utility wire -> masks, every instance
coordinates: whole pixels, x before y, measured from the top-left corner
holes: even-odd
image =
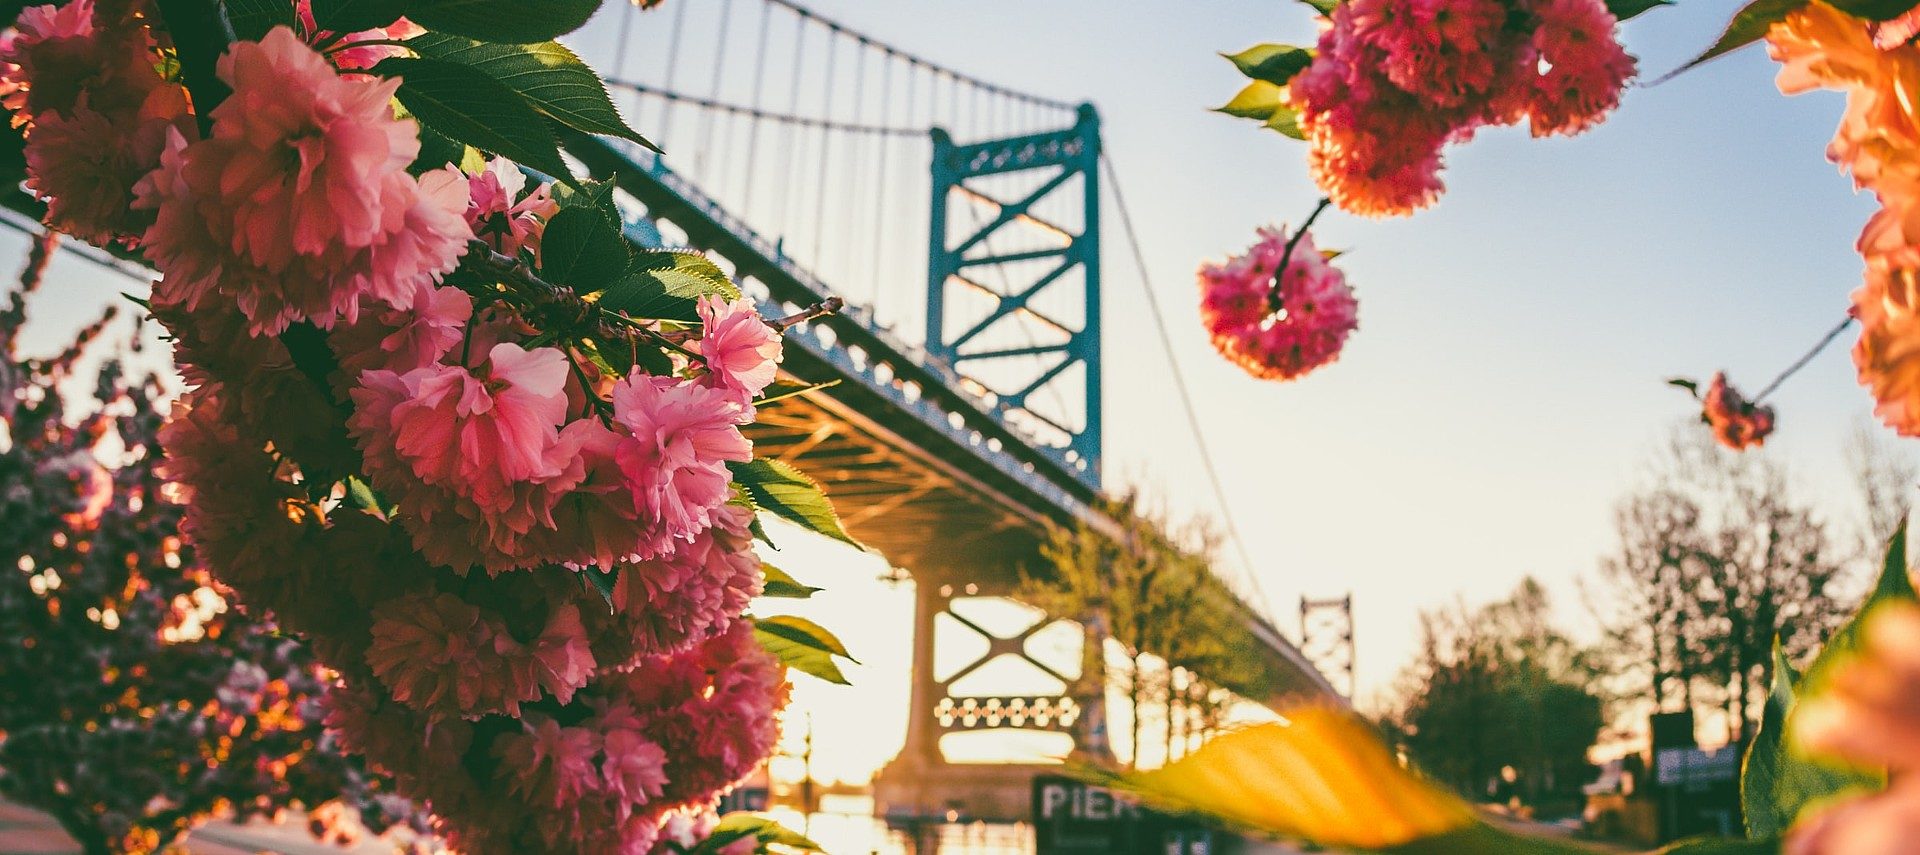
[[[1268,621],[1274,620],[1274,609],[1259,579],[1244,539],[1241,535],[1196,412],[1192,395],[1179,366],[1165,318],[1149,277],[1148,268],[1138,236],[1124,198],[1112,158],[1104,148],[1099,156],[1113,194],[1116,209],[1136,266],[1140,285],[1144,293],[1182,404],[1187,421],[1228,533],[1244,568],[1244,575]]]

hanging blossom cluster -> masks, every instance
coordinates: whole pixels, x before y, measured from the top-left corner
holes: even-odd
[[[1725,447],[1737,451],[1761,446],[1775,428],[1775,410],[1771,407],[1748,401],[1727,382],[1724,372],[1717,372],[1705,392],[1701,395],[1702,419],[1709,427],[1716,440]]]
[[[1854,292],[1852,312],[1863,328],[1853,353],[1860,380],[1875,396],[1877,416],[1904,436],[1920,436],[1920,248],[1920,116],[1911,97],[1911,83],[1920,72],[1920,47],[1902,39],[1884,48],[1875,44],[1872,24],[1815,1],[1790,13],[1767,33],[1770,54],[1782,64],[1777,85],[1788,95],[1824,87],[1846,92],[1847,108],[1828,150],[1828,157],[1852,175],[1857,187],[1872,191],[1882,207],[1867,223],[1856,245],[1865,262],[1864,284]]]
[[[168,37],[150,7],[81,1],[29,10],[3,51],[8,106],[25,130],[31,188],[49,202],[48,223],[90,241],[136,247],[160,272],[150,307],[172,335],[188,388],[161,434],[170,499],[184,508],[182,531],[223,582],[297,633],[338,676],[326,719],[337,740],[431,807],[449,841],[465,852],[649,852],[669,818],[696,813],[768,757],[788,690],[783,666],[758,647],[742,612],[763,584],[750,532],[754,512],[728,469],[750,459],[754,399],[774,380],[781,333],[738,294],[706,293],[688,319],[670,324],[620,315],[538,278],[542,237],[571,210],[504,160],[470,176],[451,165],[422,165],[419,126],[393,111],[398,79],[364,73],[370,48],[315,50],[342,41],[309,25],[231,44],[213,70],[232,94],[196,115],[180,82],[165,76]],[[412,31],[401,22],[360,40],[396,41]]]
[[[1368,216],[1404,215],[1433,203],[1444,188],[1439,175],[1445,145],[1469,140],[1478,128],[1528,122],[1535,136],[1578,134],[1602,120],[1615,106],[1636,65],[1615,38],[1616,19],[1601,0],[1352,0],[1336,5],[1311,62],[1290,80],[1285,96],[1310,147],[1309,164],[1316,183],[1345,211]]]
[[[1258,233],[1260,240],[1244,254],[1220,263],[1204,263],[1198,273],[1201,318],[1218,353],[1256,377],[1275,380],[1294,380],[1336,359],[1350,334],[1357,328],[1357,301],[1344,276],[1315,245],[1311,233],[1302,231],[1291,245],[1284,229],[1261,228]]]

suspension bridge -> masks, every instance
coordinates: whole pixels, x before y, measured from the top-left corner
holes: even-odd
[[[1135,242],[1094,106],[1013,89],[914,54],[790,0],[716,0],[645,11],[621,3],[571,41],[603,75],[629,119],[667,153],[615,141],[575,138],[567,148],[586,172],[617,181],[634,240],[707,250],[772,312],[784,313],[837,295],[848,308],[790,337],[783,369],[801,381],[836,383],[763,410],[753,437],[759,452],[791,461],[824,482],[851,531],[915,581],[914,663],[906,745],[874,782],[877,808],[892,815],[1021,819],[1028,813],[1031,779],[1047,767],[951,763],[940,745],[948,733],[1002,728],[1065,732],[1084,753],[1105,751],[1103,692],[1033,656],[1028,641],[1066,615],[1047,616],[1012,634],[970,621],[958,603],[1013,594],[1021,568],[1038,566],[1046,526],[1081,521],[1117,534],[1120,527],[1097,508],[1102,486],[1102,213],[1111,210],[1130,244]],[[1259,703],[1337,695],[1320,671],[1273,627],[1249,565],[1228,581],[1276,679]],[[963,679],[1002,659],[1020,660],[1060,685],[1056,693],[1023,696],[959,693]],[[985,651],[950,674],[936,672],[938,622],[962,626],[967,649]],[[1102,628],[1086,626],[1087,643],[1102,644]]]
[[[758,453],[790,461],[823,482],[851,532],[915,582],[913,665],[906,745],[874,782],[877,808],[899,818],[1026,819],[1032,778],[1058,767],[952,763],[941,746],[948,734],[1003,729],[1066,733],[1082,753],[1104,753],[1104,694],[1094,675],[1050,665],[1028,648],[1032,640],[1071,615],[1050,615],[1017,632],[991,628],[968,616],[966,601],[1013,595],[1022,568],[1038,567],[1047,526],[1083,522],[1119,536],[1122,528],[1102,512],[1102,221],[1118,224],[1144,287],[1146,274],[1094,106],[1021,91],[913,54],[790,0],[674,2],[655,12],[615,2],[568,42],[604,76],[627,118],[667,153],[597,138],[569,138],[565,149],[579,171],[615,181],[631,240],[704,250],[776,316],[838,296],[847,308],[789,335],[782,369],[798,382],[834,384],[765,406],[752,434]],[[1274,679],[1257,701],[1271,705],[1339,694],[1310,660],[1274,627],[1243,546],[1230,585]],[[968,692],[965,678],[1008,658],[1038,671],[1058,690],[1025,695]],[[982,652],[948,674],[935,670],[940,623],[969,635],[953,646]],[[1095,650],[1105,639],[1097,622],[1076,629]],[[143,272],[116,258],[94,258],[139,279]]]

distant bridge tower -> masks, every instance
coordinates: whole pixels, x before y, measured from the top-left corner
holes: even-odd
[[[1322,599],[1302,598],[1300,605],[1300,650],[1331,684],[1352,700],[1356,688],[1354,630],[1351,593],[1342,597]]]
[[[1092,104],[1081,104],[1072,128],[959,145],[943,130],[934,127],[926,350],[1005,405],[1009,420],[1055,442],[1060,460],[1083,481],[1098,486],[1102,449],[1101,394],[1099,118]],[[971,208],[972,222],[959,216],[958,207]]]

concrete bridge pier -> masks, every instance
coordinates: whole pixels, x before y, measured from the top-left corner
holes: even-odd
[[[1058,621],[1051,615],[1012,635],[994,634],[951,609],[957,597],[1007,596],[1010,590],[957,581],[957,574],[917,571],[916,583],[912,673],[906,741],[898,755],[876,775],[873,786],[877,813],[897,820],[930,819],[1025,821],[1029,819],[1032,781],[1036,775],[1059,773],[1058,763],[993,764],[952,762],[941,748],[941,738],[949,733],[990,729],[1016,729],[1070,733],[1074,738],[1074,757],[1093,762],[1112,760],[1106,732],[1105,672],[1101,655],[1107,633],[1099,615],[1083,619],[1082,664],[1078,674],[1064,676],[1029,654],[1025,644],[1034,633]],[[1015,657],[1061,680],[1068,691],[1054,696],[955,696],[950,689],[957,680],[1002,657]],[[986,639],[989,647],[980,657],[947,675],[936,674],[936,621],[943,614]]]

